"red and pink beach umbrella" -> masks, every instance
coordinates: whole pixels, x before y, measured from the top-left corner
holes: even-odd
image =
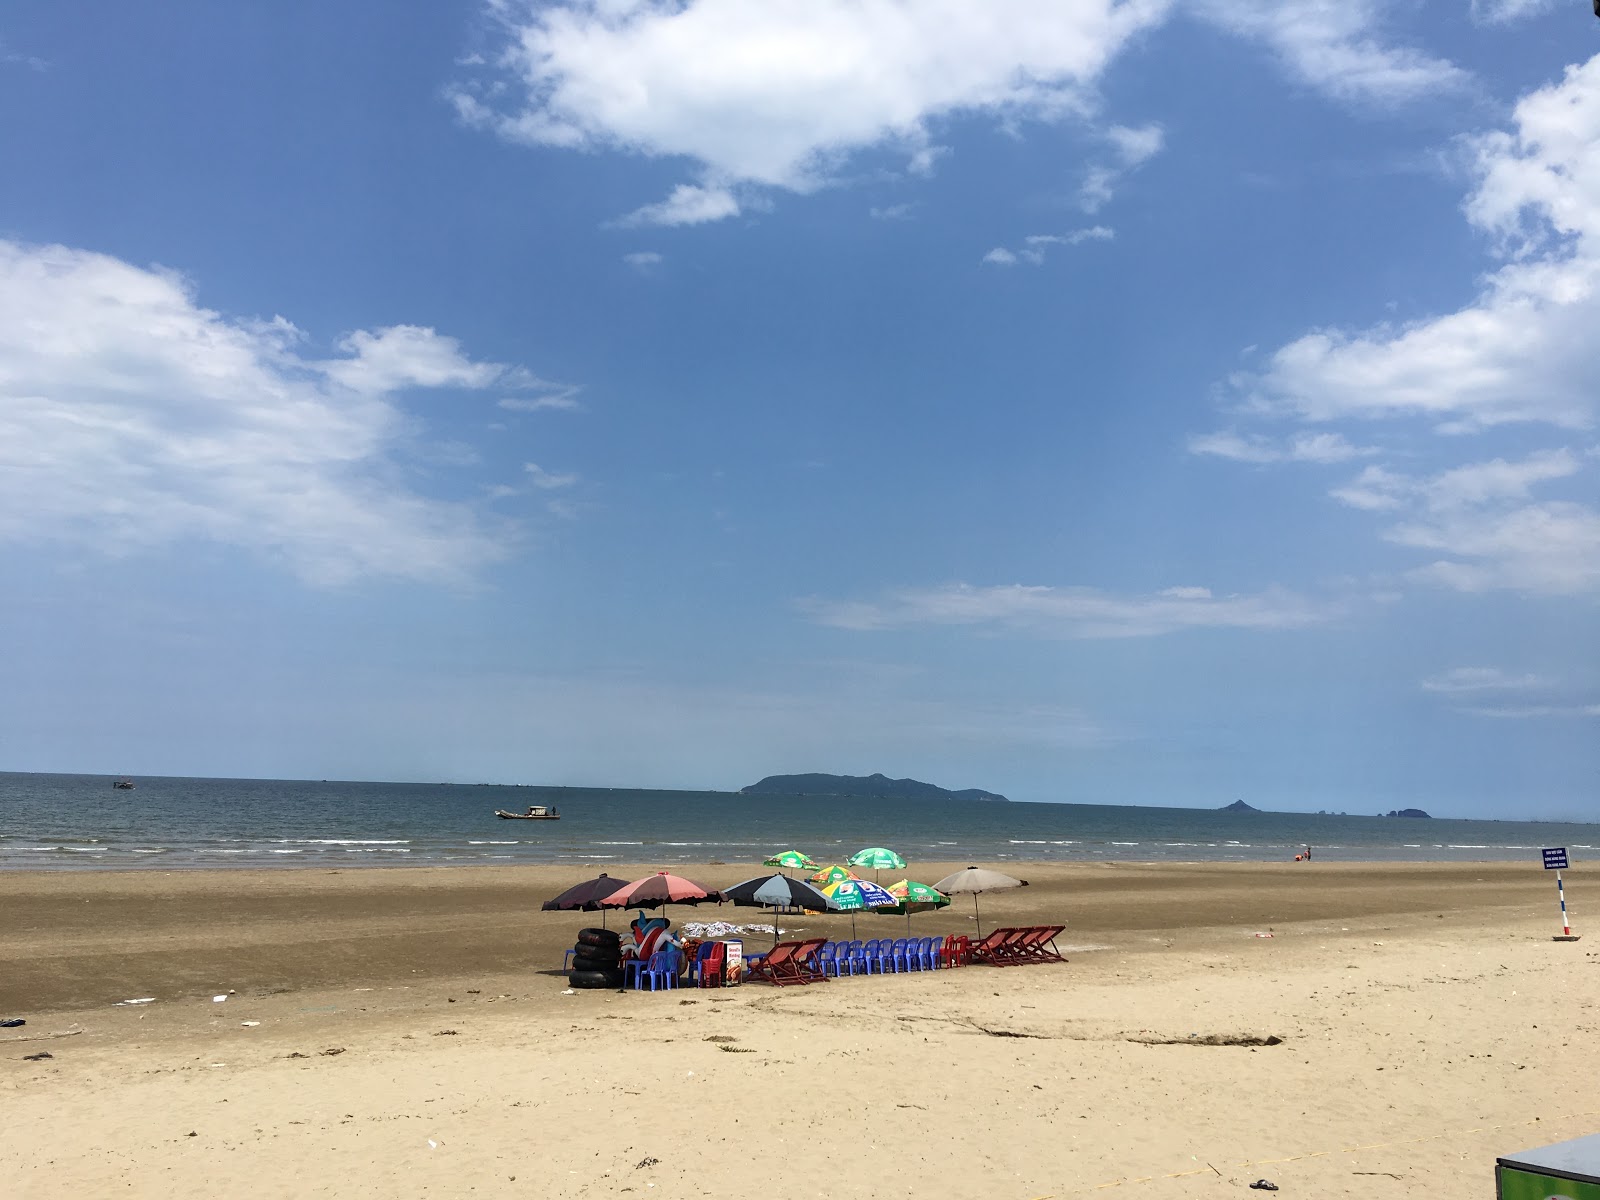
[[[600,908],[655,908],[668,904],[684,904],[695,905],[704,901],[721,902],[722,892],[706,888],[692,881],[661,870],[655,874],[623,885],[597,902]]]

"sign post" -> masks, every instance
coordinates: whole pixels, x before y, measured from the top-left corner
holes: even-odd
[[[1566,847],[1544,848],[1542,852],[1544,869],[1555,871],[1563,926],[1563,934],[1554,936],[1553,940],[1562,941],[1578,941],[1580,936],[1572,933],[1565,901],[1561,870],[1569,868]]]

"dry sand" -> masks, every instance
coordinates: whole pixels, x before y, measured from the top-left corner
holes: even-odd
[[[113,1195],[677,1197],[955,1196],[1023,1200],[1046,1196],[1237,1197],[1263,1176],[1289,1197],[1492,1196],[1494,1156],[1600,1131],[1600,940],[1556,944],[1554,886],[1536,864],[1315,865],[1010,865],[1034,886],[982,899],[983,925],[1067,920],[1070,963],[843,980],[804,988],[563,995],[561,951],[594,916],[537,912],[537,902],[584,875],[581,867],[0,875],[0,1016],[26,1017],[26,1027],[0,1031],[0,1193],[9,1198]],[[912,919],[917,934],[973,931],[970,901]],[[667,909],[673,919],[763,920],[756,909]],[[710,866],[680,872],[715,886],[749,875],[749,868]],[[1579,868],[1568,892],[1580,919],[1596,878]],[[847,934],[848,917],[804,918],[805,933]],[[864,916],[862,937],[903,931],[903,920]],[[918,878],[935,879],[951,868],[919,863]],[[1276,1046],[1226,1044],[1273,1036]]]

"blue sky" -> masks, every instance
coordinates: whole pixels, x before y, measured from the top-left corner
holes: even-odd
[[[167,3],[153,10],[14,0],[0,29],[0,769],[736,788],[772,772],[883,772],[1028,799],[1371,812],[1411,803],[1456,816],[1600,817],[1600,348],[1600,22],[1569,4],[1103,0],[611,0],[377,5]]]

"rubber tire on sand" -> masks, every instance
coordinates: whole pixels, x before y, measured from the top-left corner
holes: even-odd
[[[590,928],[580,930],[577,939],[580,944],[611,946],[620,946],[620,935],[612,931]]]
[[[592,957],[575,955],[571,961],[571,970],[586,972],[615,972],[621,970],[619,955],[614,954],[609,957]]]
[[[568,976],[569,985],[575,989],[596,989],[621,987],[624,975],[620,969],[613,971],[573,971]]]

